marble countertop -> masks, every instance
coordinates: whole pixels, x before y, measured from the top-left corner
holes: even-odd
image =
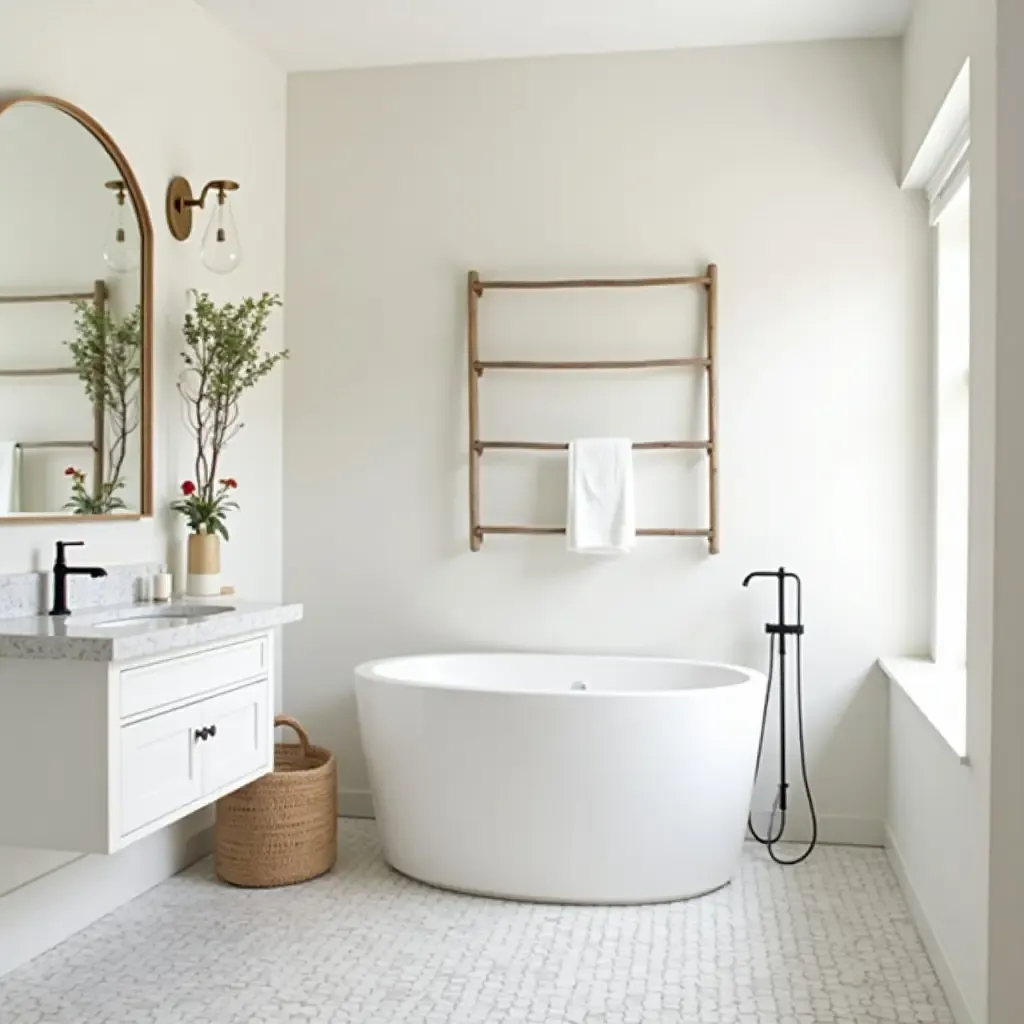
[[[280,626],[303,618],[302,604],[243,601],[228,597],[212,599],[185,598],[162,604],[152,603],[85,609],[66,617],[34,616],[0,619],[0,657],[89,661],[94,662],[118,662],[159,655]],[[182,612],[199,606],[227,609],[205,617],[173,625],[157,620],[131,617],[155,612],[173,618],[175,610]],[[113,629],[99,625],[123,617],[129,620],[128,624],[120,623]]]

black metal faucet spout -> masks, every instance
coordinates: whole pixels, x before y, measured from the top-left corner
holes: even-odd
[[[73,542],[59,541],[56,544],[56,552],[53,570],[53,603],[49,615],[54,616],[66,616],[71,614],[67,601],[67,576],[72,575],[81,575],[93,578],[107,577],[107,570],[101,567],[91,567],[85,566],[68,567],[66,560],[66,548],[84,546],[84,542],[78,541]]]

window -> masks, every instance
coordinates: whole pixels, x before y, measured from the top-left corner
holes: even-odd
[[[943,162],[928,191],[935,249],[934,442],[935,465],[934,488],[934,583],[933,656],[936,662],[952,667],[963,667],[966,662],[969,475],[970,257],[970,205],[969,138],[966,130]]]

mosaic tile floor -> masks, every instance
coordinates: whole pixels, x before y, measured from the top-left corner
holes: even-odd
[[[646,908],[577,908],[507,903],[438,892],[391,873],[381,859],[372,822],[343,821],[340,864],[333,874],[303,886],[266,892],[235,890],[216,883],[209,860],[144,895],[0,981],[1,1024],[281,1024],[487,1024],[512,1021],[539,1024],[950,1024],[953,1020],[882,851],[822,847],[804,867],[784,869],[773,866],[756,846],[749,848],[737,883],[699,901]]]

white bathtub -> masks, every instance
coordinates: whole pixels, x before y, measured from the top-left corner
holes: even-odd
[[[743,668],[678,660],[529,654],[471,654],[401,658],[368,663],[356,668],[359,719],[385,858],[399,872],[438,887],[521,900],[607,904],[671,901],[705,894],[728,883],[738,866],[751,797],[765,676]]]

